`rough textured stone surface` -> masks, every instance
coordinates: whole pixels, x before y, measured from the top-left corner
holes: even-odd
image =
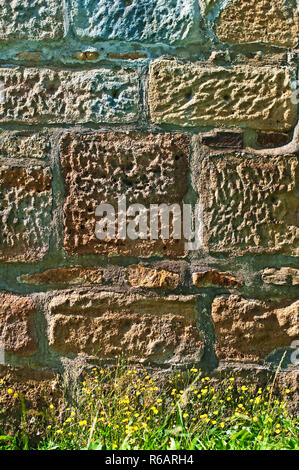
[[[49,269],[43,272],[25,275],[20,276],[19,282],[28,284],[33,285],[68,285],[101,284],[102,280],[102,270],[98,268],[86,268],[78,266],[74,267],[65,267],[54,269]]]
[[[203,345],[201,337],[196,325],[196,296],[145,297],[135,294],[118,294],[110,292],[90,293],[74,293],[61,294],[53,298],[49,303],[50,321],[50,344],[52,348],[61,353],[84,353],[104,359],[114,359],[119,355],[135,361],[146,360],[161,363],[180,363],[195,362],[199,360],[201,356]]]
[[[175,1],[167,0],[116,0],[112,2],[108,0],[72,0],[72,8],[71,13],[74,30],[79,39],[90,40],[96,39],[109,40],[142,41],[150,43],[160,43],[164,44],[183,43],[194,40],[199,40],[200,34],[199,20],[200,16],[197,0],[179,0]]]
[[[63,399],[63,392],[56,374],[49,370],[36,370],[25,367],[19,368],[0,365],[0,405],[1,409],[0,420],[0,427],[3,434],[10,434],[15,435],[20,429],[24,429],[24,421],[21,404],[20,395],[23,395],[26,411],[26,429],[30,439],[41,439],[40,433],[44,433],[46,425],[43,421],[46,413],[48,413],[51,403],[55,408],[55,414],[59,417],[59,411],[62,407]],[[8,388],[19,395],[16,397],[7,393]]]
[[[37,341],[34,321],[35,307],[33,300],[29,297],[13,295],[11,294],[0,292],[0,336],[1,346],[5,352],[21,354],[23,356],[30,356],[37,350]]]
[[[51,176],[49,168],[43,168],[36,165],[29,167],[23,167],[19,166],[9,167],[0,161],[0,191],[1,195],[0,204],[0,213],[1,227],[0,240],[0,261],[35,261],[39,260],[47,253],[49,246],[51,223],[51,209],[52,203]]]
[[[212,306],[212,318],[215,326],[216,336],[216,352],[219,359],[247,361],[260,361],[264,359],[273,351],[281,347],[290,347],[292,341],[299,339],[299,301],[291,304],[272,304],[254,300],[248,300],[238,296],[223,296],[215,299]]]
[[[244,282],[231,275],[230,273],[220,272],[214,270],[210,270],[201,272],[193,273],[192,280],[193,278],[193,284],[198,287],[217,286],[232,288],[244,286]]]
[[[286,285],[290,284],[294,286],[299,285],[299,269],[288,267],[283,267],[279,269],[271,268],[267,268],[263,271],[262,276],[263,281],[267,284],[282,285]]]
[[[293,47],[296,45],[299,32],[298,27],[298,17],[295,0],[264,0],[231,0],[216,21],[216,26],[215,31],[217,36],[221,41],[231,43],[244,43],[261,42],[286,47]]]
[[[69,133],[63,135],[60,141],[61,162],[65,184],[66,198],[64,208],[64,221],[65,227],[64,246],[69,254],[90,254],[94,253],[131,255],[136,256],[150,256],[156,253],[172,256],[184,256],[184,240],[129,240],[98,240],[95,235],[96,222],[95,209],[100,203],[110,203],[118,213],[118,196],[126,195],[128,206],[134,203],[142,204],[148,209],[151,204],[167,204],[180,203],[187,190],[187,175],[190,138],[181,134],[123,133],[107,133],[88,134]]]
[[[131,286],[136,287],[158,288],[169,289],[174,289],[178,287],[179,281],[179,274],[173,273],[168,271],[164,269],[153,269],[145,267],[141,265],[137,265],[128,267],[128,279]]]
[[[0,133],[0,157],[27,158],[44,158],[48,156],[50,152],[50,136],[45,133],[17,132],[12,132],[9,131]]]
[[[237,254],[265,252],[270,253],[279,252],[291,254],[297,254],[299,250],[298,206],[299,201],[296,189],[298,178],[298,160],[296,156],[276,157],[259,157],[247,155],[219,154],[204,158],[207,152],[203,152],[203,159],[198,184],[200,200],[204,208],[204,246],[211,252],[228,252]]]
[[[74,71],[30,68],[20,68],[14,69],[4,68],[0,69],[0,81],[3,85],[4,98],[0,103],[0,122],[45,123],[60,123],[67,122],[71,123],[100,122],[119,123],[130,122],[137,120],[139,97],[139,88],[137,74],[132,68],[110,68],[106,67],[99,70]]]
[[[184,126],[239,126],[246,125],[253,128],[268,130],[283,130],[290,129],[296,124],[297,118],[296,113],[297,105],[293,104],[290,99],[293,92],[290,86],[291,77],[286,69],[277,67],[266,67],[236,66],[232,68],[214,67],[206,67],[195,64],[181,64],[176,61],[161,60],[151,64],[148,95],[151,120],[157,123],[172,124]]]
[[[19,39],[30,40],[50,40],[62,38],[64,33],[63,10],[63,2],[60,0],[0,0],[1,19],[0,20],[0,39],[5,40]]]

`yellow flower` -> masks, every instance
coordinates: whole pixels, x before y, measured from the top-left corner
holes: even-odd
[[[9,395],[13,394],[13,390],[12,389],[8,389],[7,392]]]
[[[75,416],[75,412],[72,411],[71,414],[71,416]]]
[[[249,389],[247,387],[243,386],[241,388],[242,391],[246,391]]]
[[[225,424],[224,422],[221,422],[220,425],[221,428],[224,428]]]
[[[236,380],[232,377],[228,379],[231,381],[233,381]]]
[[[286,389],[286,393],[289,394],[291,391],[288,389]]]
[[[184,418],[187,418],[188,416],[187,412],[186,414],[185,412],[183,415]]]
[[[158,403],[162,403],[162,399],[158,399],[157,402]]]
[[[194,368],[189,370],[192,372],[196,372],[194,373],[198,372],[198,369]]]
[[[86,426],[87,425],[87,421],[85,420],[83,420],[79,422],[79,425],[82,426]]]
[[[48,407],[51,409],[54,409],[54,406],[52,404]]]
[[[273,421],[273,419],[272,418],[268,418],[268,422],[272,423]]]
[[[13,398],[18,398],[19,395],[16,391],[13,396],[15,397]]]
[[[257,438],[259,440],[260,440],[264,437],[262,435],[258,435]]]
[[[258,420],[258,418],[257,417],[253,417],[253,422],[257,422]]]

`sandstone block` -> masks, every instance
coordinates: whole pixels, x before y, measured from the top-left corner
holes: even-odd
[[[54,269],[49,269],[45,271],[38,273],[28,274],[20,276],[19,282],[32,285],[56,285],[60,286],[71,285],[100,284],[101,284],[102,280],[102,270],[98,268],[86,268],[78,266],[73,267],[65,267]]]
[[[34,124],[49,123],[84,123],[88,122],[127,123],[137,120],[139,97],[139,88],[137,72],[131,68],[113,69],[108,67],[96,70],[74,71],[31,68],[20,68],[14,69],[4,68],[0,69],[0,81],[3,85],[3,98],[0,104],[0,122],[18,122]]]
[[[235,288],[240,287],[244,285],[243,281],[240,280],[233,276],[229,273],[221,272],[214,270],[205,271],[193,273],[193,284],[197,287],[220,286],[220,287]]]
[[[140,265],[134,265],[127,269],[129,283],[134,287],[160,288],[167,289],[176,289],[179,283],[179,274],[173,273],[168,271],[164,269],[156,269],[148,268],[144,266]]]
[[[107,40],[140,41],[149,43],[168,44],[184,43],[199,40],[200,36],[200,12],[197,2],[193,0],[178,0],[174,2],[170,0],[116,0],[112,2],[108,0],[92,0],[87,2],[83,0],[72,0],[72,6],[71,13],[73,28],[78,38],[85,40]]]
[[[127,206],[138,203],[149,209],[151,204],[180,204],[187,190],[187,176],[190,138],[182,134],[118,133],[109,132],[88,134],[72,133],[64,134],[60,141],[60,154],[65,186],[66,198],[64,208],[64,246],[69,254],[117,254],[149,257],[155,253],[176,257],[184,255],[184,244],[182,240],[167,239],[152,240],[148,232],[148,239],[141,240],[117,239],[118,235],[116,229],[115,239],[98,240],[95,235],[96,223],[95,210],[100,203],[110,203],[118,215],[118,197],[125,195]]]
[[[4,348],[4,352],[15,353],[24,356],[29,356],[36,352],[37,347],[37,343],[34,319],[35,311],[35,305],[33,300],[29,297],[9,294],[2,292],[0,294],[0,333],[1,349]]]
[[[41,259],[48,252],[51,227],[52,192],[51,189],[51,174],[49,169],[35,164],[27,167],[17,166],[8,166],[0,161],[0,191],[1,195],[0,204],[0,218],[1,222],[0,247],[0,261],[36,261]]]
[[[50,155],[50,136],[45,133],[19,132],[13,132],[8,131],[0,133],[0,157],[23,158],[44,158]]]
[[[276,304],[263,302],[255,300],[248,300],[238,296],[223,296],[215,299],[212,306],[212,318],[214,322],[216,334],[216,352],[219,359],[246,361],[259,361],[263,360],[273,351],[282,347],[290,347],[292,342],[299,338],[299,301],[289,304]]]
[[[118,294],[111,292],[90,293],[76,292],[71,292],[56,296],[49,302],[50,344],[55,351],[62,353],[83,353],[107,360],[113,360],[118,356],[122,356],[132,360],[141,361],[145,360],[160,363],[185,363],[198,361],[202,355],[203,341],[196,325],[196,296],[147,297],[135,294]]]
[[[5,40],[57,40],[62,38],[64,33],[63,10],[63,3],[58,0],[0,0],[1,15],[0,22],[0,39]]]
[[[249,155],[225,154],[212,155],[206,158],[206,152],[202,152],[203,157],[200,175],[198,179],[198,190],[204,213],[204,247],[211,252],[224,252],[237,254],[254,253],[284,253],[296,255],[299,251],[298,207],[299,201],[296,189],[298,174],[298,158],[292,155],[284,157],[254,157]]]
[[[288,47],[295,47],[298,39],[299,31],[298,15],[295,0],[277,0],[274,2],[271,0],[231,0],[222,11],[216,21],[215,30],[217,36],[221,41],[231,43],[250,43],[257,42],[266,43],[277,46]]]
[[[262,273],[262,277],[263,281],[267,284],[282,285],[288,285],[289,283],[294,286],[299,285],[299,269],[288,267],[283,267],[279,269],[273,268],[266,268]]]
[[[263,66],[255,67],[246,65],[229,68],[219,67],[207,67],[195,64],[182,64],[174,60],[160,60],[151,64],[148,95],[150,115],[153,122],[163,124],[172,124],[189,127],[200,126],[226,127],[233,126],[245,126],[265,130],[289,130],[294,127],[297,121],[297,105],[293,104],[290,99],[293,93],[290,85],[291,81],[290,72],[284,68]]]

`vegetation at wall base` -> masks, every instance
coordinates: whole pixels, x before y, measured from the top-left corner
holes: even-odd
[[[23,416],[21,427],[14,435],[0,435],[0,450],[32,449],[41,450],[265,450],[299,450],[299,419],[291,416],[287,410],[288,389],[284,389],[280,398],[273,394],[273,381],[264,390],[232,376],[219,381],[204,375],[197,368],[192,368],[187,371],[176,371],[162,383],[145,368],[119,363],[118,367],[103,369],[96,366],[85,375],[70,403],[66,403],[63,409],[55,409],[54,404],[49,404],[48,409],[42,412],[37,410],[36,417],[27,415],[23,396],[18,394],[5,383],[0,383],[1,393],[8,393],[13,399],[21,399]],[[32,430],[32,422],[36,419],[36,429]],[[31,434],[29,435],[29,423],[31,423]],[[38,414],[43,419],[37,420]]]

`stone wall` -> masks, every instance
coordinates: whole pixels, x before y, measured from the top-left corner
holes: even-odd
[[[293,342],[299,339],[299,285],[298,108],[294,86],[298,70],[298,17],[296,0],[14,0],[0,0],[0,220],[0,332],[5,368],[23,368],[36,379],[52,371],[65,372],[99,362],[113,364],[120,356],[157,367],[197,365],[211,372],[245,370],[247,374],[274,370],[285,352],[284,366],[288,377],[297,377],[298,368],[291,359]],[[203,247],[189,252],[181,240],[98,240],[95,235],[95,207],[102,202],[114,204],[121,193],[129,203],[149,204],[202,203],[204,223]]]

